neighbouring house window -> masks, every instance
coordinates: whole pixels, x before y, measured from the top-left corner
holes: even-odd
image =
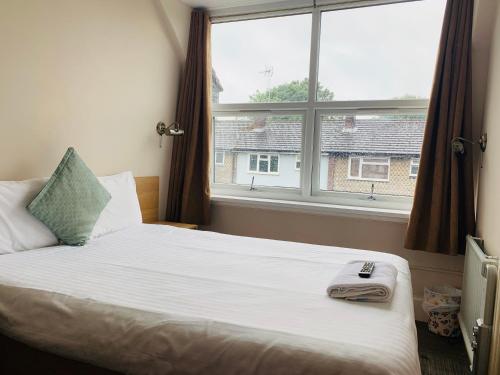
[[[249,172],[260,173],[264,174],[279,173],[279,155],[259,154],[249,154]]]
[[[218,165],[224,165],[225,157],[225,153],[222,151],[217,151],[219,152],[215,152],[215,164]]]
[[[355,179],[375,181],[388,181],[389,179],[390,158],[365,158],[351,157],[349,160],[349,178]]]
[[[418,158],[412,158],[410,164],[410,169],[409,176],[415,178],[417,177],[419,168],[420,159]]]
[[[212,18],[212,39],[213,89],[218,92],[213,97],[213,150],[222,149],[231,156],[231,168],[212,168],[212,191],[216,194],[350,205],[410,210],[414,192],[414,184],[408,184],[408,172],[413,178],[418,170],[418,158],[421,149],[446,0],[396,1],[374,0],[360,8],[357,1],[346,1],[337,9],[319,4],[301,14],[274,13],[233,17],[217,16]],[[384,199],[369,199],[372,187],[375,195],[383,195]]]

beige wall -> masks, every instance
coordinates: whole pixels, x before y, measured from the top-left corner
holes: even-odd
[[[237,155],[236,153],[224,151],[224,165],[215,165],[215,177],[214,182],[219,183],[230,184],[234,182],[233,180],[235,177],[235,166],[236,168],[235,161]]]
[[[174,115],[182,56],[181,47],[185,42],[189,21],[189,8],[175,1],[164,1],[165,8],[154,0],[30,0],[1,0],[0,8],[0,179],[22,179],[51,174],[68,146],[74,146],[96,174],[103,175],[131,169],[135,175],[160,175],[162,179],[162,202],[165,202],[165,190],[170,158],[169,142],[165,141],[161,150],[154,129],[158,121],[171,121]],[[176,10],[175,24],[170,24],[168,15],[163,9]]]
[[[477,234],[484,239],[486,251],[493,255],[500,256],[500,169],[500,61],[500,5],[496,10],[496,22],[491,40],[491,51],[486,98],[484,105],[484,131],[488,133],[488,145],[482,161],[483,167],[480,171],[477,216]],[[493,345],[491,369],[490,373],[500,373],[500,282],[499,280],[498,289],[496,315],[496,320]]]
[[[484,238],[486,247],[490,253],[500,256],[500,234],[498,218],[500,214],[500,105],[500,23],[497,18],[497,21],[492,41],[492,45],[490,67],[484,116],[484,130],[488,135],[488,143],[486,152],[483,154],[482,167],[480,174],[477,217],[478,229],[478,234]],[[497,14],[500,19],[500,7],[498,7]]]

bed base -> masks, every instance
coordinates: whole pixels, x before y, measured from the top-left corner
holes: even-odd
[[[0,374],[11,375],[31,375],[35,374],[66,375],[118,375],[119,373],[74,360],[69,359],[33,348],[27,345],[0,334],[0,353],[2,353],[0,360]]]

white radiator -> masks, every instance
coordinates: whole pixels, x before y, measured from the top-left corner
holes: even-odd
[[[482,240],[471,236],[467,236],[462,293],[461,309],[459,315],[459,320],[461,329],[471,364],[471,369],[473,374],[486,375],[488,371],[489,357],[495,300],[497,277],[497,272],[498,258],[486,255],[484,250]]]

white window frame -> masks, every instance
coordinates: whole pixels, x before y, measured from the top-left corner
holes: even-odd
[[[251,174],[268,175],[279,175],[280,169],[280,155],[276,153],[251,152],[249,152],[248,155],[248,168],[247,173]],[[268,170],[269,171],[265,172],[260,171],[260,161],[263,155],[268,157]],[[271,169],[271,157],[272,157],[275,156],[278,158],[278,167],[276,172],[272,172],[270,169]],[[257,157],[257,169],[254,171],[250,169],[250,159],[252,155],[256,155]]]
[[[225,163],[225,151],[215,151],[214,162],[216,166],[223,166]],[[222,162],[217,162],[217,154],[222,154]]]
[[[261,187],[252,190],[250,185],[222,184],[212,183],[212,194],[216,196],[231,196],[247,198],[297,201],[314,204],[319,203],[359,207],[371,209],[411,211],[413,198],[409,197],[382,195],[376,195],[376,200],[366,199],[370,194],[324,191],[320,190],[320,172],[321,116],[328,114],[344,114],[405,113],[412,113],[425,114],[429,104],[428,99],[345,101],[336,101],[322,102],[316,100],[318,77],[321,19],[322,12],[335,10],[355,8],[359,7],[359,1],[354,0],[331,5],[298,10],[283,11],[278,14],[272,13],[245,14],[240,16],[226,15],[213,17],[211,22],[216,23],[308,13],[312,14],[312,24],[309,73],[309,98],[307,102],[280,103],[233,103],[229,104],[213,103],[212,108],[213,117],[235,114],[263,114],[278,115],[304,113],[304,122],[302,136],[301,166],[300,175],[301,186],[298,190],[293,188]],[[402,0],[372,0],[368,5],[375,5],[397,3]]]
[[[381,182],[390,182],[390,169],[391,159],[390,157],[368,156],[350,156],[348,161],[348,165],[347,178],[350,180],[368,181]],[[362,169],[363,165],[379,165],[388,166],[388,170],[387,179],[367,178],[362,177]],[[351,165],[352,159],[359,159],[359,165],[358,176],[353,176],[351,172]],[[364,159],[383,159],[386,161],[379,162],[375,162],[365,161]]]
[[[296,154],[295,157],[295,171],[300,171],[301,169],[301,156],[300,154]],[[298,169],[297,167],[297,162],[299,165]]]
[[[411,178],[415,178],[417,177],[420,164],[420,158],[411,158],[410,162],[409,173],[409,177]],[[415,174],[412,173],[412,167],[416,165],[418,168],[417,173]]]

